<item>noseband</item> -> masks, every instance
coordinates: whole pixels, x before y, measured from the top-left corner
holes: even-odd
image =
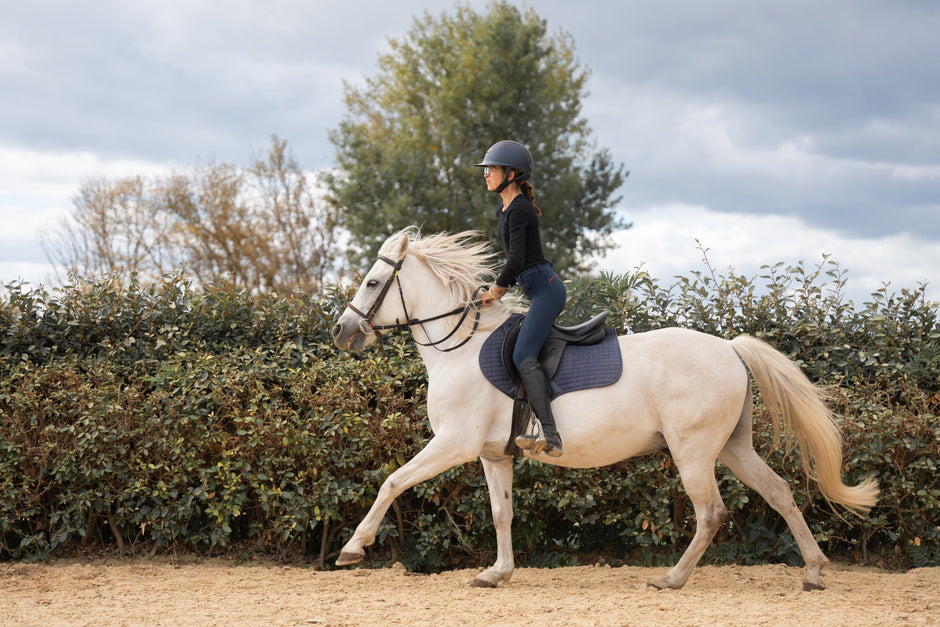
[[[430,338],[423,324],[458,314],[462,314],[455,326],[444,338],[426,343],[415,340],[420,346],[431,346],[442,352],[449,352],[461,347],[469,341],[478,327],[480,318],[480,310],[475,306],[479,304],[476,298],[481,288],[477,288],[473,296],[473,302],[445,313],[423,319],[411,318],[408,312],[399,275],[405,256],[396,262],[380,254],[378,259],[390,265],[393,269],[379,293],[376,299],[366,312],[361,311],[350,302],[347,307],[362,318],[359,324],[360,331],[367,335],[375,333],[381,339],[380,331],[407,328],[420,324],[429,340]],[[393,282],[397,282],[402,308],[405,314],[406,322],[401,322],[396,318],[396,324],[376,325],[372,321],[383,302]],[[437,346],[450,339],[464,323],[471,310],[475,310],[475,317],[473,327],[469,336],[455,346],[443,350]]]

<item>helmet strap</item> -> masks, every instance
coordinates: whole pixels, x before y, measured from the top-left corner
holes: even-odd
[[[503,180],[500,184],[494,191],[496,193],[500,193],[511,183],[521,183],[529,178],[528,174],[523,173],[519,175],[511,180],[509,178],[510,173],[510,169],[506,166]]]

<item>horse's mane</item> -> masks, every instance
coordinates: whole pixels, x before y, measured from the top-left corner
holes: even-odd
[[[464,231],[460,233],[437,233],[422,237],[419,227],[409,226],[389,237],[382,246],[380,254],[392,256],[401,248],[403,238],[408,238],[408,253],[423,262],[449,289],[455,303],[467,304],[473,301],[479,286],[494,284],[497,273],[492,262],[497,255],[479,231]],[[503,322],[504,316],[491,315],[474,324],[473,316],[467,317],[456,335],[464,337],[473,333],[474,328],[484,331],[494,328]],[[503,314],[507,308],[512,311],[524,312],[525,308],[519,306],[518,298],[510,294],[503,302],[497,301],[487,308],[494,314]]]
[[[388,238],[379,251],[386,255],[391,255],[400,248],[403,238],[408,238],[408,253],[423,261],[444,284],[450,287],[452,295],[456,301],[462,303],[471,301],[478,286],[491,283],[496,278],[492,263],[496,254],[478,231],[466,231],[454,234],[441,233],[422,236],[418,228],[411,225]]]

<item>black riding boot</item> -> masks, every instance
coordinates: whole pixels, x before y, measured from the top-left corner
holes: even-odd
[[[562,453],[562,441],[557,431],[550,404],[550,391],[549,384],[536,357],[526,357],[519,367],[519,373],[526,391],[530,403],[536,415],[536,435],[518,435],[515,440],[516,445],[535,454],[543,452],[552,457],[559,457]]]

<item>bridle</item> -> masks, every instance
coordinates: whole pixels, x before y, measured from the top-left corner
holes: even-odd
[[[417,325],[421,326],[430,341],[430,336],[424,327],[424,323],[431,322],[458,314],[462,314],[455,326],[444,338],[426,343],[415,340],[419,345],[433,347],[442,352],[449,352],[461,347],[469,341],[479,326],[480,312],[476,298],[482,288],[478,288],[474,293],[472,302],[445,313],[423,319],[411,318],[408,312],[399,275],[405,256],[396,261],[379,254],[378,259],[390,265],[393,269],[375,300],[365,313],[354,306],[351,302],[347,304],[348,308],[363,318],[359,324],[360,331],[367,335],[375,333],[380,340],[381,336],[380,331],[408,328]],[[402,307],[407,321],[401,322],[396,318],[396,324],[374,325],[373,319],[388,293],[393,281],[397,283]],[[473,326],[470,334],[455,346],[443,349],[438,346],[451,338],[460,328],[469,315],[470,311],[476,311]]]

